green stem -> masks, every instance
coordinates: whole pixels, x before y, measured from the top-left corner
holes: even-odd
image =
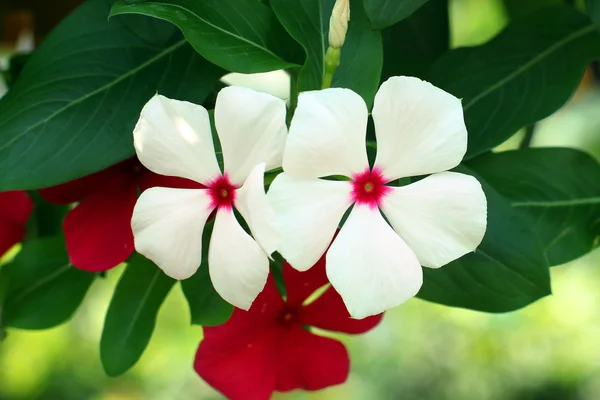
[[[288,70],[290,78],[290,93],[289,106],[287,116],[287,124],[289,128],[289,126],[293,117],[296,108],[298,103],[299,88],[298,85],[299,69],[294,68]]]
[[[329,47],[324,58],[324,72],[323,76],[322,89],[326,89],[331,87],[333,78],[336,70],[340,63],[341,53],[340,49],[336,49]]]
[[[525,134],[519,146],[520,149],[528,148],[531,145],[535,131],[535,124],[531,124],[525,128]]]

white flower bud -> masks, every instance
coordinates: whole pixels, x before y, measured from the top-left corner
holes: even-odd
[[[350,19],[350,5],[349,0],[336,0],[330,19],[329,40],[329,46],[335,49],[339,49],[343,46],[348,28],[348,23]]]

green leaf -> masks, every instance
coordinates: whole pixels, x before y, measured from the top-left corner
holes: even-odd
[[[300,0],[292,2],[284,0],[271,0],[271,4],[279,19],[288,31],[303,47],[307,55],[305,64],[301,69],[298,79],[298,85],[299,91],[317,90],[321,88],[324,69],[323,58],[328,45],[329,18],[333,8],[334,0]],[[383,47],[380,33],[371,30],[360,0],[351,0],[352,15],[345,43],[341,51],[341,62],[335,73],[332,84],[333,87],[342,87],[351,89],[362,96],[370,107],[379,85],[383,60]]]
[[[468,158],[478,155],[501,143],[521,128],[548,116],[562,106],[575,91],[589,61],[600,55],[600,37],[586,16],[568,7],[554,7],[544,9],[514,21],[496,38],[482,46],[453,50],[440,59],[433,67],[432,82],[462,99],[469,136]]]
[[[551,293],[549,269],[540,241],[530,228],[528,223],[521,218],[504,198],[478,177],[483,185],[488,203],[488,221],[486,234],[482,243],[474,253],[470,253],[439,269],[424,268],[424,283],[418,296],[423,299],[450,306],[488,312],[504,312],[519,309]]]
[[[111,0],[89,0],[77,9],[54,30],[32,56],[9,93],[0,100],[0,173],[0,191],[16,189],[32,189],[54,185],[96,172],[134,155],[131,133],[143,106],[157,91],[169,97],[201,103],[214,88],[223,72],[199,56],[176,31],[157,44],[140,35],[141,29],[130,29],[131,19],[140,17],[114,18],[107,22]]]
[[[204,326],[214,326],[219,325],[227,321],[233,312],[233,306],[221,298],[221,297],[215,290],[210,279],[208,265],[208,255],[209,243],[214,223],[214,219],[207,223],[203,233],[202,244],[202,262],[196,274],[190,278],[182,281],[181,283],[184,294],[189,304],[191,316],[191,323]]]
[[[267,6],[255,0],[167,0],[147,1],[129,4],[122,0],[117,0],[111,11],[111,16],[126,14],[140,14],[165,20],[179,27],[187,39],[197,52],[213,63],[231,71],[245,73],[264,72],[296,66],[297,45],[280,25],[271,9]]]
[[[324,62],[323,60],[327,44],[328,19],[325,19],[325,10],[323,4],[323,0],[297,0],[291,2],[287,0],[271,0],[271,6],[277,17],[289,34],[302,46],[306,54],[306,60],[300,72],[298,79],[298,88],[300,92],[304,91],[320,89],[322,84],[322,80],[324,71]]]
[[[430,0],[364,0],[365,9],[373,29],[382,29],[392,25],[408,17]]]
[[[507,12],[511,19],[522,16],[542,8],[554,5],[557,5],[565,3],[565,0],[529,0],[525,1],[519,0],[504,0],[504,5]]]
[[[431,67],[449,48],[450,41],[449,26],[448,0],[435,0],[427,3],[408,18],[382,31],[384,51],[384,61],[382,79],[384,81],[393,76],[414,76],[424,79],[428,78],[427,73]]]
[[[585,5],[586,5],[586,9],[591,19],[596,25],[600,27],[600,0],[586,0]]]
[[[531,148],[479,156],[467,164],[507,199],[516,211],[523,216],[542,241],[551,266],[564,263],[586,254],[596,246],[600,237],[600,166],[596,160],[581,151],[564,148]]]
[[[0,308],[0,313],[3,317],[1,325],[23,329],[47,329],[66,322],[78,308],[94,279],[95,275],[75,268],[70,265],[63,237],[49,237],[35,240],[24,243],[23,247],[11,264],[4,267],[2,271],[2,278],[7,280],[8,284],[4,306]]]
[[[370,109],[380,83],[383,61],[383,45],[380,31],[372,31],[360,0],[350,0],[352,13],[346,40],[341,52],[341,62],[333,78],[332,86],[351,89],[362,96]]]
[[[136,253],[130,260],[116,288],[107,313],[100,343],[100,353],[102,364],[106,373],[110,376],[117,376],[125,372],[137,362],[148,345],[154,329],[158,312],[164,300],[176,281],[168,277],[153,263],[142,256]]]

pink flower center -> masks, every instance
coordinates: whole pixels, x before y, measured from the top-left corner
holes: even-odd
[[[378,207],[381,201],[390,190],[385,184],[387,181],[379,169],[376,167],[371,171],[368,167],[364,172],[353,175],[353,181],[352,200],[358,204],[363,204],[373,208]]]
[[[216,208],[219,207],[223,207],[230,208],[234,206],[235,199],[237,187],[232,184],[226,174],[215,179],[207,185],[210,191],[210,195],[212,199],[212,206]]]
[[[293,308],[286,306],[282,311],[279,316],[277,320],[279,324],[287,327],[297,323],[299,318],[299,310],[295,308]]]

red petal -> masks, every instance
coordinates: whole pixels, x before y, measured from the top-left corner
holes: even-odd
[[[332,286],[318,298],[313,302],[302,308],[299,317],[300,323],[316,327],[327,330],[347,333],[352,334],[358,334],[366,332],[372,329],[380,323],[384,314],[380,314],[362,319],[355,319],[351,318],[341,297]]]
[[[276,359],[277,344],[284,329],[275,324],[257,320],[253,314],[236,308],[230,320],[221,326],[204,328],[204,337],[197,351],[194,368],[199,375],[209,384],[228,398],[234,400],[268,400],[275,388],[277,368]]]
[[[56,204],[70,204],[81,200],[93,194],[102,190],[114,180],[122,181],[128,177],[133,180],[133,168],[138,159],[129,159],[98,172],[84,177],[59,185],[39,190],[40,195],[49,202]]]
[[[22,240],[26,231],[26,224],[33,210],[33,202],[25,191],[12,191],[0,193],[0,257],[14,245]]]
[[[305,272],[298,272],[285,261],[283,268],[283,275],[287,291],[287,303],[292,307],[300,306],[306,299],[318,289],[329,282],[326,274],[325,263],[325,254],[315,265]]]
[[[289,391],[294,389],[317,390],[345,382],[349,372],[349,356],[343,344],[336,340],[315,335],[307,331],[299,325],[293,325],[287,331],[279,345],[278,352],[278,369],[276,391]]]
[[[125,261],[130,256],[134,249],[133,236],[130,223],[137,196],[137,187],[129,181],[115,186],[102,188],[102,191],[88,197],[84,200],[67,215],[63,224],[68,252],[71,262],[75,267],[92,272],[98,272],[110,269]]]
[[[283,309],[283,301],[276,287],[271,273],[264,289],[254,301],[249,311],[235,309],[232,316],[225,324],[215,327],[204,327],[204,340],[200,344],[196,357],[194,367],[197,372],[205,381],[230,399],[268,400],[275,388],[277,368],[276,359],[277,344],[286,329],[276,322]]]
[[[184,178],[167,176],[156,174],[142,167],[144,170],[140,172],[139,179],[139,185],[142,191],[143,191],[151,187],[165,187],[174,188],[193,189],[204,188],[204,186],[194,181]]]

